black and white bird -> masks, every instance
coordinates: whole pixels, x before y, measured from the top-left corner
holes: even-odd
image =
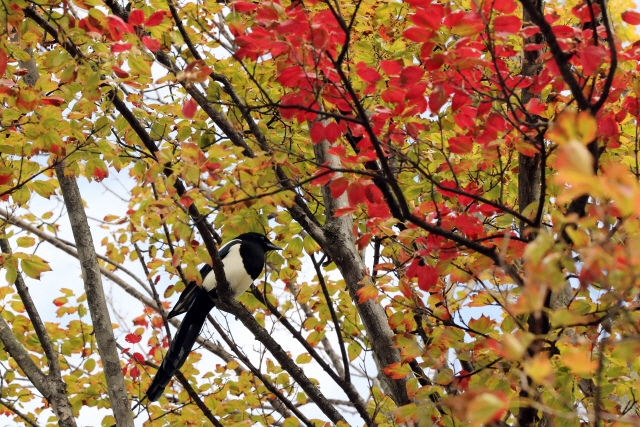
[[[203,280],[201,288],[194,282],[189,283],[181,295],[177,303],[167,317],[171,318],[186,312],[185,316],[166,354],[160,367],[146,393],[149,400],[154,401],[159,399],[176,371],[182,367],[194,345],[208,314],[215,305],[207,293],[215,292],[216,285],[216,279],[211,266],[205,265],[200,271]],[[233,292],[233,297],[237,298],[245,292],[262,272],[267,251],[283,249],[270,242],[266,236],[258,233],[251,232],[242,234],[221,247],[219,253],[224,265],[225,275]]]

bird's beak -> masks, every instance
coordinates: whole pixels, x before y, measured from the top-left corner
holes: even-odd
[[[283,250],[283,248],[277,246],[271,242],[270,242],[266,245],[269,250]]]

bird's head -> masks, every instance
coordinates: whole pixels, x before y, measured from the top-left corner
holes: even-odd
[[[284,248],[281,248],[272,243],[265,235],[258,233],[254,232],[250,232],[239,235],[236,239],[249,242],[260,245],[264,250],[266,252],[274,250],[281,250]]]

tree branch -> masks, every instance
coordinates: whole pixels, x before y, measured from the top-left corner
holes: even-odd
[[[316,404],[321,411],[334,423],[341,422],[348,424],[342,415],[327,399],[307,376],[304,372],[291,358],[277,342],[271,336],[268,331],[259,324],[253,316],[251,312],[234,299],[226,299],[218,298],[215,305],[220,309],[229,313],[237,317],[249,331],[253,334],[256,339],[264,345],[280,364],[293,378],[296,382]]]

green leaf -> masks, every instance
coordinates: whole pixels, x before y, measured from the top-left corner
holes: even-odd
[[[25,259],[21,260],[21,267],[24,272],[28,277],[39,280],[41,273],[51,271],[51,269],[47,263],[43,260],[35,255],[31,255],[29,259]]]
[[[40,180],[32,182],[32,187],[35,192],[42,197],[48,199],[55,193],[55,186],[49,182]]]

